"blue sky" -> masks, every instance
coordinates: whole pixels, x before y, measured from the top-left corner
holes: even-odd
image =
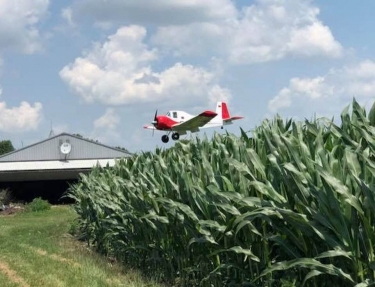
[[[245,116],[244,120],[237,122],[228,128],[228,132],[239,133],[239,126],[249,131],[267,117],[272,117],[277,113],[285,117],[310,118],[315,114],[319,116],[338,117],[342,109],[354,98],[369,109],[375,98],[375,39],[373,35],[375,2],[368,0],[359,1],[260,0],[254,1],[236,0],[158,0],[80,0],[60,1],[38,0],[0,0],[0,134],[2,139],[10,139],[16,149],[45,139],[49,134],[52,125],[55,135],[62,132],[77,133],[112,146],[122,146],[132,151],[152,150],[157,146],[172,146],[173,142],[163,145],[160,140],[161,133],[142,129],[142,125],[150,123],[156,108],[161,114],[172,108],[194,113],[213,108],[216,101],[223,100],[228,102],[231,113]],[[204,130],[209,134],[225,130]]]

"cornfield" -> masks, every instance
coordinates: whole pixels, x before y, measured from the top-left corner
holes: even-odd
[[[265,120],[251,132],[241,131],[241,136],[216,134],[212,139],[196,139],[190,142],[177,142],[174,147],[140,154],[131,158],[118,161],[114,167],[96,168],[88,175],[83,175],[78,183],[70,188],[69,196],[75,200],[75,209],[79,216],[79,225],[84,238],[101,252],[115,257],[120,261],[153,275],[157,274],[160,280],[180,286],[375,286],[375,104],[368,114],[354,99],[352,104],[342,111],[340,124],[324,118],[301,121],[284,120],[278,116],[271,120]]]

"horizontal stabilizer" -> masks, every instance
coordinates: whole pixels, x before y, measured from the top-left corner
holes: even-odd
[[[221,118],[223,122],[223,123],[227,124],[232,122],[232,121],[241,119],[244,117],[240,116],[231,116],[228,109],[227,104],[224,102],[218,102],[216,108],[216,112]]]
[[[226,122],[227,121],[239,120],[245,118],[241,116],[235,116],[225,119],[222,120]]]

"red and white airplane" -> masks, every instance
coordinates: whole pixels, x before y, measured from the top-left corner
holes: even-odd
[[[223,128],[224,125],[232,124],[233,120],[238,120],[244,118],[241,116],[230,116],[229,111],[225,102],[218,102],[216,106],[216,112],[210,111],[205,111],[195,116],[182,111],[174,110],[169,112],[165,115],[157,115],[157,110],[155,114],[154,119],[151,123],[153,125],[146,125],[142,128],[148,129],[166,131],[166,134],[162,136],[161,140],[166,144],[169,140],[169,134],[172,133],[172,139],[177,141],[180,137],[180,135],[185,135],[189,131],[193,133],[198,131],[204,128],[219,127]]]

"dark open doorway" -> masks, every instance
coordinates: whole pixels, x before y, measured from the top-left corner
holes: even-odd
[[[46,180],[42,181],[35,181],[13,182],[4,182],[0,183],[0,188],[10,190],[12,197],[12,201],[19,202],[31,202],[35,198],[40,197],[45,200],[52,204],[65,204],[74,202],[72,200],[63,196],[71,185],[77,182],[77,180]]]

